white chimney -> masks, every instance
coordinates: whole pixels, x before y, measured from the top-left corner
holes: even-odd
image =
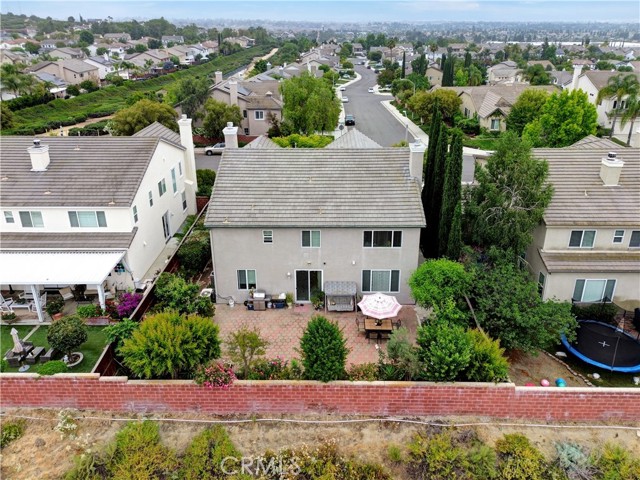
[[[609,152],[606,158],[601,159],[600,177],[603,182],[604,186],[618,186],[621,172],[624,162],[617,158],[616,152]]]
[[[238,90],[237,81],[233,80],[231,80],[230,82],[229,80],[230,100],[230,105],[238,105]]]
[[[574,68],[573,76],[570,90],[574,90],[578,88],[578,80],[581,74],[583,66],[581,65],[575,65]]]
[[[214,80],[215,84],[218,84],[223,81],[223,75],[222,71],[215,71],[214,74]]]
[[[50,164],[49,147],[48,145],[41,145],[40,139],[33,139],[33,145],[27,149],[31,159],[32,167],[31,171],[46,171],[49,164]]]
[[[178,121],[180,136],[180,142],[185,149],[184,155],[185,185],[188,193],[186,198],[191,199],[195,199],[195,193],[198,189],[196,171],[195,152],[193,140],[192,123],[192,119],[188,118],[184,113]],[[196,208],[195,201],[187,201],[188,214],[196,214]]]
[[[63,80],[65,79],[64,72],[63,60],[57,60],[56,63],[58,67],[59,78]]]
[[[238,148],[238,139],[237,135],[238,127],[235,127],[232,122],[228,122],[226,127],[222,130],[225,138],[225,148]]]
[[[418,140],[414,143],[410,144],[410,159],[409,172],[410,176],[415,178],[418,182],[421,189],[423,184],[423,176],[424,154],[426,150],[426,146],[420,141]]]

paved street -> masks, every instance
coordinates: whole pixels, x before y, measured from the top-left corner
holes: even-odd
[[[211,169],[217,171],[220,161],[221,155],[216,155],[208,156],[203,153],[199,153],[198,150],[204,150],[202,149],[196,149],[195,157],[196,161],[196,169]]]
[[[376,74],[362,65],[355,65],[356,72],[363,76],[361,80],[347,87],[346,92],[341,92],[349,98],[349,102],[344,104],[346,114],[351,114],[355,116],[357,129],[382,146],[390,146],[405,139],[407,134],[405,127],[381,105],[380,101],[392,99],[391,95],[380,95],[367,92],[368,88],[376,85]],[[414,142],[413,137],[409,132],[407,141]]]

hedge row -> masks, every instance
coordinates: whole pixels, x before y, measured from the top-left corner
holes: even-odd
[[[269,51],[272,46],[257,46],[223,57],[218,57],[207,63],[148,80],[136,82],[127,82],[123,85],[106,87],[97,91],[81,95],[67,100],[57,99],[45,104],[23,109],[14,113],[14,129],[2,131],[2,134],[29,135],[43,133],[49,130],[82,122],[89,118],[94,118],[108,116],[127,106],[127,99],[135,94],[142,94],[170,88],[172,84],[189,76],[209,75],[215,71],[220,70],[226,73],[237,69],[249,63],[254,57],[263,55]]]

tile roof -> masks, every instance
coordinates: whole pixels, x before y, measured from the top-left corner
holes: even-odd
[[[32,206],[119,207],[130,206],[160,139],[156,137],[47,137],[42,139],[42,145],[49,145],[50,164],[45,172],[31,172],[32,165],[27,148],[33,145],[30,137],[3,136],[2,141],[2,154],[0,158],[0,169],[3,179],[0,183],[0,204],[7,206]]]
[[[602,71],[597,70],[593,71],[590,70],[582,73],[581,77],[583,76],[588,78],[594,86],[595,88],[599,90],[606,86],[610,78],[622,74],[623,76],[633,74],[632,72]],[[640,73],[635,73],[636,77],[640,80]]]
[[[534,86],[527,84],[516,84],[512,85],[489,85],[469,87],[440,87],[452,90],[457,92],[459,96],[464,93],[470,96],[472,102],[478,114],[482,117],[491,113],[499,107],[505,114],[508,114],[512,106],[523,92],[528,89],[533,89],[544,90],[550,93],[559,92],[558,87],[553,85],[539,86]]]
[[[359,148],[382,148],[380,145],[355,128],[350,129],[344,134],[325,147],[327,149]]]
[[[601,160],[606,157],[611,148],[590,149],[586,150],[579,148],[533,149],[534,156],[547,160],[549,167],[549,181],[554,187],[554,194],[551,202],[544,215],[544,221],[547,226],[600,226],[623,227],[627,226],[640,227],[640,153],[640,149],[619,147],[614,150],[618,153],[618,158],[624,162],[618,186],[604,186],[600,176]]]
[[[589,150],[594,149],[607,149],[610,151],[616,151],[620,149],[620,145],[606,138],[600,138],[593,135],[588,135],[588,136],[578,141],[571,145],[563,148],[570,149],[585,149]]]
[[[134,134],[133,137],[157,137],[162,138],[183,150],[185,150],[181,143],[181,139],[179,134],[168,128],[160,123],[156,121],[143,129]]]
[[[67,249],[92,250],[114,250],[127,249],[130,245],[137,231],[137,227],[130,232],[110,232],[106,233],[96,232],[73,232],[72,236],[68,232],[63,233],[25,232],[3,232],[0,246],[0,250],[44,250]]]
[[[640,251],[602,252],[604,251],[556,252],[549,252],[539,251],[541,257],[549,273],[566,272],[583,273],[604,272],[635,273],[640,272]]]
[[[245,148],[258,149],[276,149],[283,148],[271,140],[267,135],[261,135],[243,147]]]
[[[405,148],[378,148],[374,149],[228,149],[223,153],[206,218],[205,225],[211,228],[272,227],[418,227],[426,225],[417,182],[409,176],[409,150]]]
[[[99,70],[96,66],[86,63],[81,60],[69,59],[62,61],[62,66],[66,69],[76,73],[81,73]]]

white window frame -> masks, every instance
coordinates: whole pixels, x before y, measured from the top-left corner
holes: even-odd
[[[499,131],[500,129],[501,123],[501,119],[499,118],[491,118],[490,121],[490,130],[493,131]],[[497,122],[497,128],[494,128],[494,122]]]
[[[640,230],[633,230],[631,233],[629,241],[629,248],[640,248],[640,238],[637,240],[639,241],[637,245],[632,245],[631,243],[633,239],[634,235],[638,237],[640,237]]]
[[[255,289],[257,285],[257,273],[255,269],[239,269],[236,271],[237,289],[242,291],[243,290],[247,291],[251,289]],[[246,288],[241,288],[240,279],[240,272],[244,272],[244,279]],[[252,286],[249,281],[249,272],[253,272],[254,282]]]
[[[187,199],[186,195],[186,191],[183,190],[181,193],[181,197],[182,203],[183,211],[186,211],[188,207]]]
[[[263,243],[266,244],[273,244],[273,230],[264,230],[262,231]]]
[[[254,119],[257,121],[263,121],[265,117],[264,113],[265,112],[261,110],[257,110],[255,111],[254,112]]]
[[[403,234],[403,230],[364,230],[363,233],[363,243],[362,241],[363,248],[402,248]],[[378,246],[374,245],[375,232],[391,232],[391,245],[387,246]],[[365,239],[367,232],[371,232],[371,245],[369,246],[365,245]],[[400,241],[398,246],[394,246],[396,235],[399,231],[400,235]]]
[[[23,228],[44,228],[44,223],[41,211],[19,211],[19,215],[21,220],[21,224]],[[28,214],[29,218],[30,225],[26,225],[23,221],[23,214]],[[34,222],[34,218],[38,219],[39,216],[39,221]]]
[[[106,216],[104,211],[68,211],[68,215],[71,228],[106,228],[107,226]],[[85,221],[91,220],[91,224],[82,225],[83,221]],[[103,224],[101,226],[101,219]]]
[[[172,187],[174,196],[177,195],[178,191],[177,184],[177,178],[176,171],[175,167],[171,169],[171,173]]]
[[[568,248],[592,248],[594,247],[596,242],[597,230],[572,230],[570,234],[569,243]],[[574,232],[582,232],[581,234],[580,245],[574,246],[571,245],[571,236],[572,238]],[[593,244],[589,246],[586,246],[582,243],[584,243],[585,232],[593,232]]]
[[[134,221],[134,223],[138,223],[139,218],[138,214],[138,210],[136,205],[135,204],[132,208],[133,217]]]
[[[362,291],[363,293],[380,292],[396,293],[400,291],[401,270],[397,269],[364,269],[361,271]],[[389,282],[388,289],[374,290],[371,289],[371,279],[373,272],[389,272]],[[392,282],[393,272],[398,272],[398,281],[397,290],[391,290],[392,286]],[[365,287],[364,276],[364,272],[369,272],[369,285]]]
[[[15,224],[15,219],[12,211],[6,211],[5,209],[4,214],[5,223],[10,224]]]
[[[161,198],[163,194],[166,193],[166,182],[164,178],[162,178],[158,183],[159,198],[160,196]]]
[[[179,176],[182,177],[183,177],[184,173],[183,172],[182,160],[181,159],[178,163],[178,168]]]
[[[148,194],[149,206],[152,207],[153,207],[154,203],[153,198],[153,194],[151,190],[150,190]]]
[[[321,248],[321,230],[315,229],[317,230],[309,229],[307,230],[301,230],[301,244],[302,248]],[[305,245],[304,238],[304,236],[305,232],[309,232],[309,245]],[[314,232],[317,232],[318,244],[314,246],[313,236],[314,238]]]
[[[612,243],[615,244],[622,244],[624,241],[625,230],[619,229],[614,231],[614,233]],[[617,233],[622,232],[619,234]]]
[[[602,279],[602,278],[595,279],[591,279],[577,278],[574,283],[574,289],[572,297],[575,297],[577,286],[580,281],[584,282],[582,289],[581,296],[578,300],[577,298],[572,298],[574,302],[583,303],[599,303],[603,302],[608,283],[612,281],[613,282],[613,287],[611,291],[611,295],[607,303],[611,303],[615,295],[615,291],[617,286],[617,279],[615,278]],[[595,300],[584,300],[584,294],[587,288],[587,282],[604,282],[600,298]]]

